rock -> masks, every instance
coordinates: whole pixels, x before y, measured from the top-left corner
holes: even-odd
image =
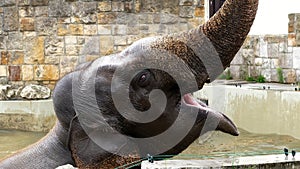
[[[78,169],[74,167],[73,166],[69,164],[67,165],[62,166],[55,168],[58,169]]]
[[[27,86],[22,90],[20,95],[22,96],[20,97],[31,100],[40,99],[46,99],[50,98],[51,92],[52,91],[48,88],[43,86],[37,85],[31,85]]]
[[[10,99],[7,97],[7,93],[10,88],[11,90],[11,85],[0,85],[0,100],[6,100]]]

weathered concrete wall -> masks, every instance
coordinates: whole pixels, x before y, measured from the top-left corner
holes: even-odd
[[[198,169],[233,169],[231,168],[240,169],[291,169],[300,168],[300,162],[299,155],[296,155],[295,158],[290,157],[286,158],[284,154],[280,155],[273,155],[242,157],[238,157],[225,159],[211,160],[172,160],[156,161],[153,163],[146,161],[142,161],[142,169]]]
[[[139,39],[145,37],[166,34],[188,30],[202,23],[204,19],[204,0],[131,0],[123,1],[111,0],[105,1],[91,0],[0,0],[0,78],[8,78],[9,82],[18,85],[23,85],[29,83],[36,83],[46,85],[52,88],[58,79],[74,69],[75,66],[82,62],[92,60],[100,56],[118,52]]]
[[[206,86],[199,92],[195,94],[197,97],[207,99],[210,106],[226,114],[233,119],[233,120],[238,127],[253,133],[266,134],[271,134],[273,133],[292,136],[299,139],[300,135],[299,131],[300,125],[300,114],[298,113],[300,109],[300,92],[280,90],[263,90],[253,89],[245,84],[240,87],[225,85],[216,85]]]
[[[288,34],[284,35],[253,35],[248,37],[243,46],[232,63],[230,69],[229,68],[231,74],[234,79],[246,79],[247,76],[256,77],[259,75],[263,75],[267,81],[279,82],[280,80],[278,76],[277,69],[280,68],[283,70],[284,83],[295,83],[300,81],[300,14],[289,14],[289,30]]]
[[[52,100],[45,100],[41,101],[0,101],[0,129],[15,129],[29,131],[41,131],[46,132],[50,130],[54,126],[56,119],[54,112]]]

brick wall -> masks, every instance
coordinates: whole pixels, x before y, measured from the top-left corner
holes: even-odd
[[[295,83],[300,82],[300,14],[289,14],[289,30],[288,34],[284,35],[265,35],[255,36],[253,35],[248,37],[243,46],[231,64],[231,66],[229,69],[231,74],[234,79],[246,79],[247,76],[256,77],[261,74],[265,77],[267,81],[276,82],[280,82],[278,75],[277,69],[281,68],[283,72],[284,82],[287,83]]]
[[[119,52],[140,38],[177,32],[185,31],[203,23],[204,19],[204,0],[134,0],[118,1],[113,0],[109,1],[85,0],[0,0],[0,83],[8,82],[15,85],[40,84],[53,88],[57,80],[74,69],[74,67],[80,63],[94,59],[104,55]]]

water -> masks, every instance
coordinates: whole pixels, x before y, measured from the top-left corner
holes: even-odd
[[[0,130],[0,159],[4,157],[14,153],[19,150],[24,148],[27,146],[32,144],[36,142],[44,136],[46,135],[46,133],[38,132],[29,132],[13,130]]]
[[[300,151],[300,141],[290,136],[288,136],[273,134],[266,135],[260,134],[253,134],[239,128],[240,136],[236,137],[231,136],[220,132],[215,132],[202,143],[198,140],[193,143],[190,147],[178,156],[176,158],[202,159],[211,158],[209,159],[220,158],[225,158],[233,156],[246,156],[251,155],[270,154],[274,154],[283,153],[283,148],[288,147],[290,150],[295,149]],[[0,159],[17,151],[37,141],[47,133],[29,132],[20,131],[12,130],[0,130]]]
[[[199,159],[208,158],[212,159],[219,158],[225,158],[235,156],[239,157],[240,156],[265,155],[263,154],[284,154],[283,150],[286,146],[291,151],[293,149],[300,151],[300,140],[294,138],[290,136],[273,134],[267,134],[269,135],[262,134],[258,134],[250,133],[244,130],[240,129],[240,136],[236,137],[223,133],[219,132],[215,132],[207,139],[204,142],[200,140],[196,141],[187,149],[181,154],[183,157],[188,154],[193,155],[192,158],[201,158]]]

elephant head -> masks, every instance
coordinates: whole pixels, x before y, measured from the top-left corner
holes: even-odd
[[[62,78],[57,84],[53,96],[55,111],[58,118],[58,122],[54,133],[58,139],[62,148],[70,153],[75,165],[81,168],[114,168],[144,157],[148,154],[155,155],[177,155],[185,149],[200,136],[208,131],[217,130],[236,136],[239,134],[233,122],[223,114],[208,107],[192,97],[191,93],[201,89],[206,82],[212,81],[229,66],[232,60],[242,45],[249,31],[254,20],[259,0],[227,0],[219,11],[203,25],[186,32],[158,37],[145,38],[136,42],[120,53],[102,57],[94,61],[81,65],[73,72]]]

